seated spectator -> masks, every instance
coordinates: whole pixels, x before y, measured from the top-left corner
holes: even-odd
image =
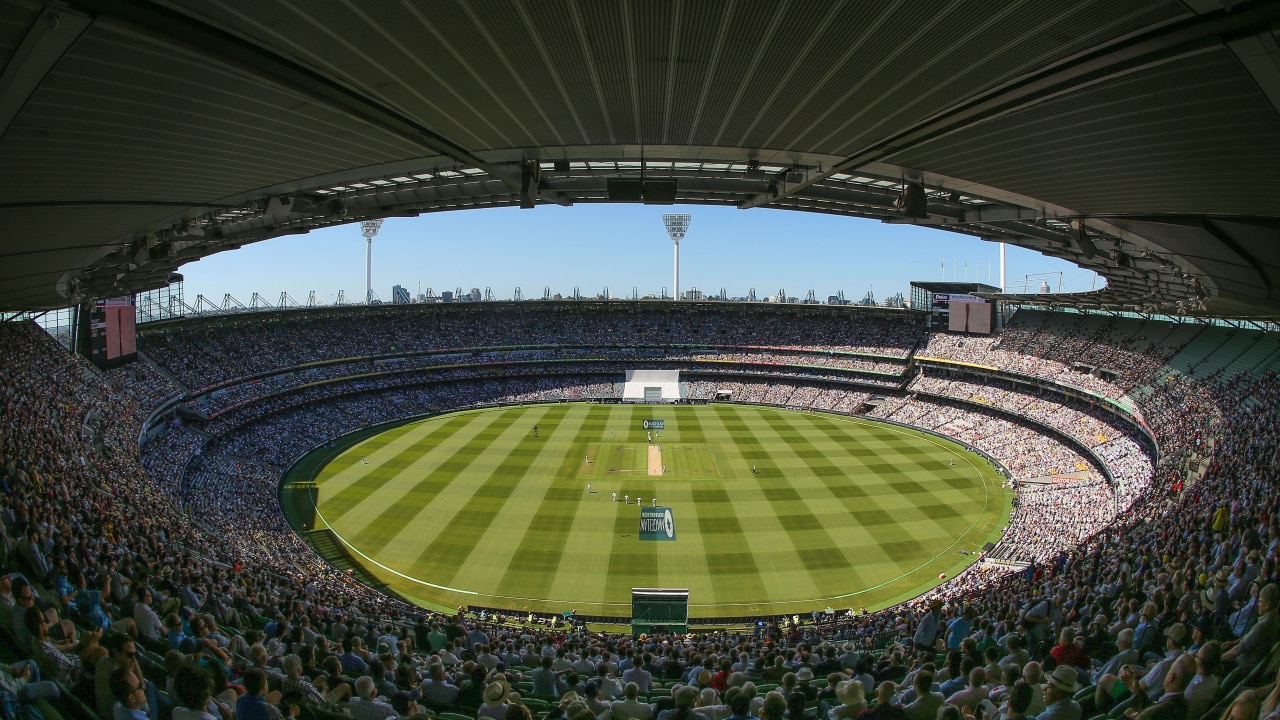
[[[393,707],[378,696],[378,692],[373,678],[367,675],[358,678],[355,684],[356,696],[351,698],[346,709],[350,715],[358,720],[383,720],[387,718],[395,718],[397,714]]]
[[[277,720],[280,716],[280,711],[274,706],[281,699],[281,693],[277,691],[268,693],[268,677],[265,671],[259,668],[250,668],[244,673],[243,682],[245,692],[237,700],[235,706],[235,720]]]
[[[108,675],[106,683],[113,701],[110,715],[100,715],[100,717],[110,717],[114,720],[151,720],[146,711],[148,702],[142,680],[131,667],[122,666],[114,668]],[[251,715],[244,715],[241,720],[253,720]]]
[[[653,706],[639,700],[640,688],[636,682],[628,682],[624,687],[622,700],[614,701],[611,706],[613,720],[654,720]]]
[[[1073,694],[1079,690],[1076,670],[1068,666],[1059,666],[1047,677],[1044,687],[1044,694],[1046,705],[1045,710],[1035,716],[1039,720],[1080,720],[1082,713],[1081,707],[1073,698]]]
[[[65,652],[48,637],[49,624],[44,614],[39,612],[27,612],[24,617],[25,626],[32,638],[32,658],[44,676],[51,677],[68,686],[75,686],[81,677],[82,667],[86,664],[96,663],[106,652],[98,645],[101,635],[101,629],[84,632],[79,643],[70,646],[62,645],[70,652]]]
[[[832,708],[829,712],[829,720],[847,720],[857,717],[867,709],[865,689],[860,681],[854,680],[846,680],[836,684],[836,696],[840,704]],[[917,689],[922,678],[931,685],[931,679],[924,673],[917,673]],[[910,720],[918,719],[908,714]]]
[[[178,671],[174,681],[175,703],[172,714],[172,720],[219,720],[219,715],[209,710],[216,707],[216,712],[229,717],[231,710],[225,706],[217,706],[211,697],[212,679],[209,672],[194,662],[185,662]]]
[[[1235,661],[1240,668],[1252,668],[1263,662],[1269,654],[1273,645],[1280,640],[1280,620],[1277,616],[1277,604],[1280,600],[1280,586],[1272,582],[1261,590],[1258,597],[1258,618],[1250,629],[1238,640],[1231,640],[1224,644],[1223,662]]]

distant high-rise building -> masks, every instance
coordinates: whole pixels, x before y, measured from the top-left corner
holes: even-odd
[[[392,304],[409,304],[411,300],[410,292],[402,286],[398,284],[393,286],[392,291]]]
[[[453,291],[441,291],[440,298],[441,302],[452,302],[454,299],[454,295]]]
[[[472,301],[477,302],[481,301],[482,297],[481,289],[473,287],[470,291],[469,295],[469,299]]]

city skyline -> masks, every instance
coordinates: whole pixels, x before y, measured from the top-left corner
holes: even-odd
[[[526,299],[542,297],[544,289],[569,298],[576,287],[583,297],[597,297],[607,288],[612,297],[672,294],[672,247],[661,218],[672,206],[589,204],[570,208],[540,207],[532,212],[506,208],[434,213],[415,218],[388,218],[373,241],[373,291],[382,302],[392,301],[392,285],[401,285],[414,297],[430,289],[436,293],[491,289],[494,299],[510,299],[518,286]],[[871,289],[877,301],[899,292],[907,294],[909,281],[940,279],[998,284],[998,244],[931,228],[801,212],[764,209],[747,211],[715,206],[679,206],[693,218],[681,249],[681,286],[715,296],[723,287],[730,297],[745,297],[752,289],[760,300],[783,291],[802,300],[811,288],[821,302],[843,290],[847,301],[859,301]],[[274,303],[283,291],[302,304],[313,289],[320,304],[333,304],[341,290],[349,304],[363,301],[365,290],[365,244],[358,222],[255,243],[182,266],[184,294],[190,304],[200,293],[218,303],[226,293],[247,304],[255,291]],[[1074,264],[1009,245],[1006,274],[1010,291],[1035,291],[1043,279],[1056,291],[1086,291],[1104,282]]]

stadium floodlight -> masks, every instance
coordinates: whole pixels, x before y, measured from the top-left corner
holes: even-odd
[[[670,213],[663,214],[662,218],[668,234],[674,245],[674,299],[679,300],[681,295],[679,279],[679,250],[680,242],[684,237],[691,221],[691,215],[686,213]]]
[[[366,305],[373,305],[373,294],[371,282],[371,257],[372,239],[379,231],[384,219],[380,218],[376,219],[366,220],[360,223],[362,235],[367,239],[366,277],[367,283],[366,294]]]

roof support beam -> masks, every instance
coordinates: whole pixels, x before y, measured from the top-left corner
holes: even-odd
[[[1237,59],[1258,85],[1278,114],[1280,114],[1280,45],[1274,33],[1261,33],[1229,42],[1228,46]]]
[[[1280,21],[1280,3],[1257,0],[1231,9],[1193,17],[1094,48],[972,98],[863,148],[841,161],[799,183],[779,188],[778,194],[757,194],[739,205],[741,209],[763,206],[788,195],[794,194],[837,173],[848,173],[868,164],[992,119],[1139,69],[1154,66],[1222,45],[1235,39],[1267,33]]]
[[[29,27],[0,74],[0,139],[42,81],[93,22],[91,17],[75,12],[46,5]]]
[[[376,98],[352,88],[313,69],[247,39],[166,6],[134,0],[69,0],[72,5],[97,17],[108,17],[137,27],[282,86],[296,91],[316,101],[402,137],[433,153],[443,154],[464,165],[483,170],[518,193],[521,184],[519,172],[485,162],[469,150],[421,123],[417,119]]]

